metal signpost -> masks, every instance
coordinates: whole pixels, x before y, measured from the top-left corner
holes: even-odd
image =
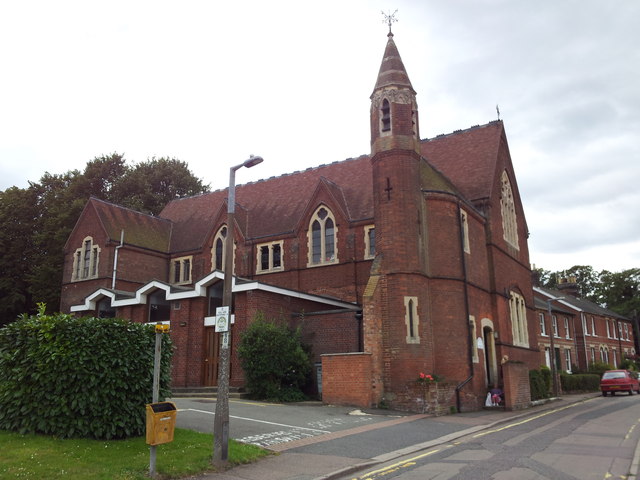
[[[155,328],[155,340],[154,363],[153,377],[152,398],[152,403],[157,403],[159,399],[160,369],[161,365],[161,358],[162,336],[164,332],[168,332],[169,325],[157,324]],[[156,476],[156,456],[157,454],[155,445],[150,445],[150,475],[152,478]]]

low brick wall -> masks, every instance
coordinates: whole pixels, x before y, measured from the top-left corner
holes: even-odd
[[[373,406],[372,374],[371,353],[349,353],[347,354],[330,354],[322,355],[322,401],[327,404],[346,405],[351,405],[365,408]]]
[[[424,413],[436,415],[444,415],[449,414],[456,405],[455,390],[455,384],[451,384],[443,382],[424,384],[420,384],[416,382],[409,382],[405,387],[404,391],[396,395],[389,405],[392,409],[402,411],[418,413]]]
[[[514,362],[507,362],[502,365],[504,384],[505,406],[505,410],[519,410],[530,407],[531,399],[529,377],[529,370],[526,364]]]

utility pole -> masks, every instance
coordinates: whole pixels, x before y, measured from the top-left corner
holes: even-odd
[[[558,397],[557,369],[556,366],[555,343],[555,331],[553,327],[553,319],[551,306],[551,302],[557,300],[566,298],[562,296],[560,297],[554,297],[546,300],[548,308],[549,321],[550,325],[549,333],[550,339],[550,361],[551,365],[552,385],[552,392],[554,397]]]
[[[234,242],[235,185],[235,171],[243,167],[250,168],[262,162],[264,158],[252,155],[243,163],[230,168],[230,175],[228,195],[227,226],[227,234],[225,240],[225,265],[223,291],[223,307],[227,307],[227,320],[228,330],[222,334],[222,338],[219,361],[219,367],[214,425],[214,439],[213,464],[217,466],[224,466],[228,460],[229,426],[229,409],[228,405],[229,383],[230,347],[231,343],[230,318],[232,311],[233,256]]]

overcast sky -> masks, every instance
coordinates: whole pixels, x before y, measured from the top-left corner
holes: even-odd
[[[640,266],[640,2],[636,0],[415,0],[233,1],[113,1],[24,0],[0,2],[0,190],[38,180],[44,172],[57,173],[80,169],[96,156],[119,152],[131,163],[162,156],[185,160],[194,174],[216,189],[227,186],[229,168],[253,154],[264,156],[264,164],[237,172],[238,184],[369,153],[369,101],[387,40],[381,12],[398,11],[393,36],[418,97],[421,137],[427,138],[495,120],[497,103],[505,126],[528,223],[531,263],[549,270],[561,270],[579,264],[614,271]]]

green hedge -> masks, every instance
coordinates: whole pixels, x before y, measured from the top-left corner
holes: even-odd
[[[600,376],[596,374],[561,374],[560,377],[562,389],[563,392],[579,392],[600,391]]]
[[[529,373],[530,386],[531,400],[537,400],[547,398],[550,396],[550,381],[551,377],[548,373],[548,368],[542,366],[540,370],[530,370]]]
[[[118,319],[78,318],[63,314],[45,315],[42,307],[38,316],[24,317],[0,330],[0,429],[29,433],[49,434],[64,438],[81,437],[104,439],[122,438],[142,435],[145,430],[145,404],[151,402],[155,335],[153,327]],[[171,345],[168,335],[163,335],[161,386],[161,399],[169,394]]]

